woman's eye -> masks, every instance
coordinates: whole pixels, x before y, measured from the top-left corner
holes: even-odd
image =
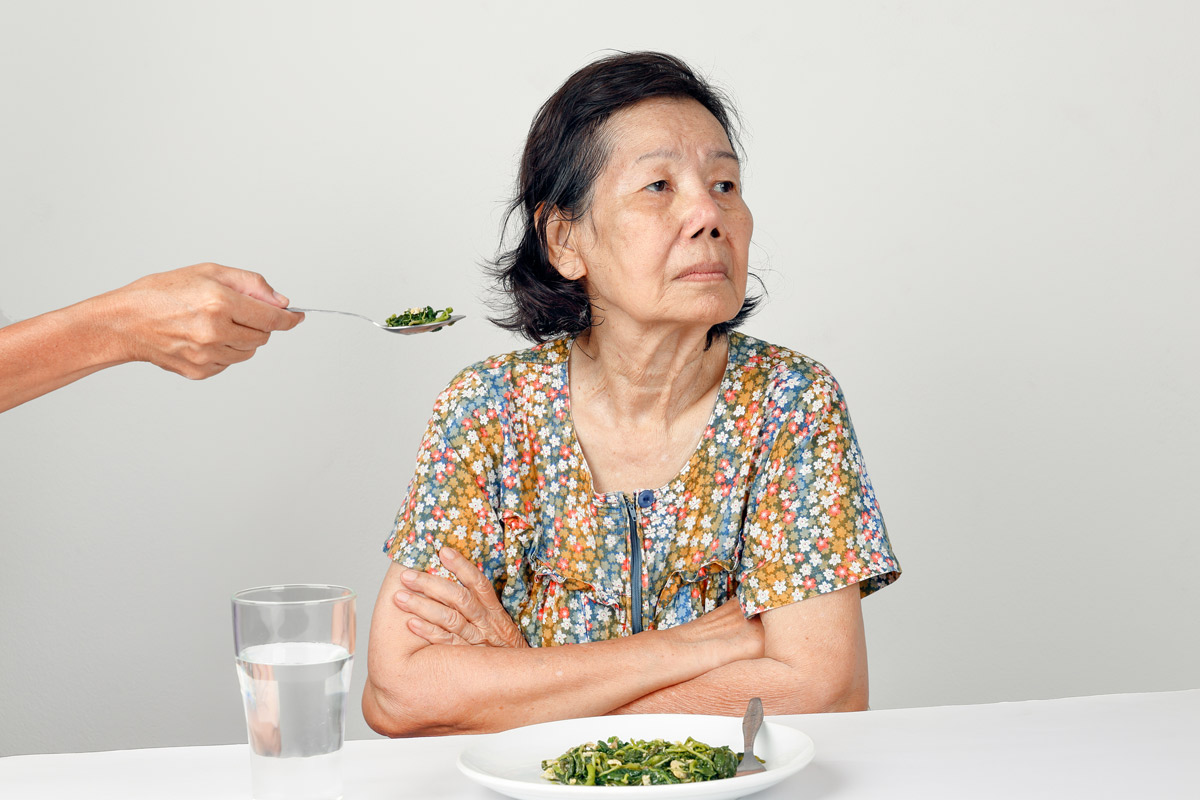
[[[714,186],[715,190],[722,193],[728,193],[734,191],[736,187],[735,183],[732,181],[719,181]]]
[[[647,190],[653,192],[661,192],[666,190],[668,185],[666,180],[660,180],[650,184],[646,188]]]

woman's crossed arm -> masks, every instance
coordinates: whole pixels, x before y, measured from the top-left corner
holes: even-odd
[[[447,547],[441,554],[443,562],[459,579],[459,584],[392,564],[376,601],[371,629],[367,680],[362,703],[364,717],[374,730],[392,736],[487,732],[556,719],[619,713],[741,713],[749,696],[761,696],[769,714],[866,708],[866,655],[857,590],[841,591],[767,612],[747,621],[735,601],[684,625],[602,642],[535,648],[527,647],[484,576],[465,558]]]

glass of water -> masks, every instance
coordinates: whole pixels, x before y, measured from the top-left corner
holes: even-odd
[[[245,589],[232,596],[232,609],[237,673],[243,696],[251,757],[252,797],[256,800],[336,800],[342,797],[341,749],[344,741],[345,713],[355,645],[355,592],[339,585],[292,584]]]

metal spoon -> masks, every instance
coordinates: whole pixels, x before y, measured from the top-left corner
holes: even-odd
[[[465,317],[465,315],[453,315],[447,319],[432,323],[402,326],[388,326],[378,322],[364,315],[350,312],[322,309],[290,307],[286,310],[307,313],[311,312],[339,314],[356,317],[366,320],[385,331],[407,335],[436,331],[444,327],[451,325]]]
[[[761,699],[756,697],[749,701],[742,725],[744,740],[744,754],[736,771],[735,776],[747,775],[765,771],[765,767],[755,757],[753,753],[753,746],[756,735],[763,720],[763,711]]]

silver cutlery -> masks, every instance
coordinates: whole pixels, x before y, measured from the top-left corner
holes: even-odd
[[[356,317],[370,322],[377,327],[389,332],[407,335],[436,331],[451,325],[464,318],[465,315],[453,315],[446,319],[431,323],[401,326],[388,326],[363,315],[351,312],[323,309],[288,307],[289,311],[308,313],[312,312],[338,314]]]
[[[763,708],[760,698],[755,697],[749,701],[743,720],[742,725],[744,740],[744,753],[736,771],[735,776],[747,775],[765,771],[763,764],[753,755],[753,747],[755,738],[763,720]]]

